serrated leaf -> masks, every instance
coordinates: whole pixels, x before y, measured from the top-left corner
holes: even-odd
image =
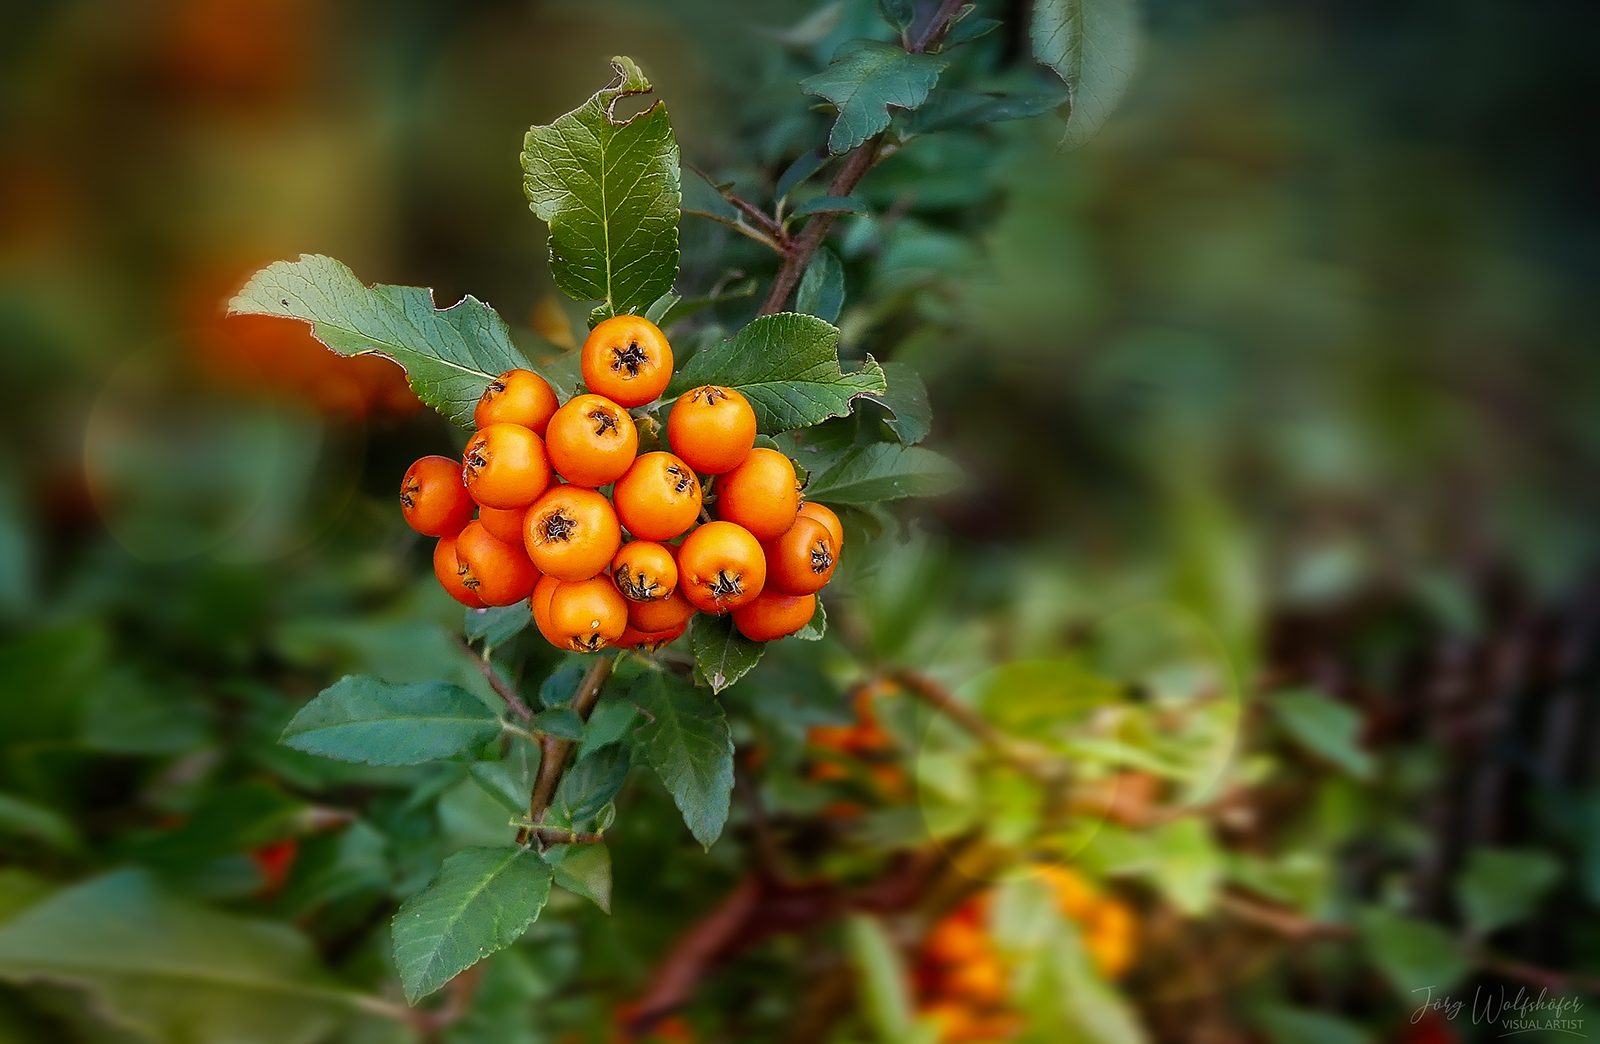
[[[891,106],[911,110],[923,103],[949,59],[938,55],[912,54],[897,46],[873,40],[859,40],[841,50],[827,69],[801,81],[802,93],[823,97],[837,106],[838,115],[828,137],[829,152],[838,155],[853,149],[889,126]]]
[[[790,217],[801,217],[825,212],[836,213],[851,213],[863,215],[869,214],[869,210],[865,202],[853,196],[821,196],[811,198],[797,205],[790,213]]]
[[[502,731],[501,721],[480,701],[459,686],[436,681],[399,686],[366,676],[345,676],[301,709],[285,729],[281,741],[294,749],[340,760],[390,766],[411,765],[448,757],[482,744]]]
[[[746,639],[734,626],[730,615],[716,616],[697,614],[691,625],[691,632],[697,675],[711,687],[714,693],[719,693],[735,683],[757,665],[766,645]]]
[[[760,431],[773,434],[849,413],[851,400],[860,395],[882,394],[888,389],[881,367],[869,355],[862,369],[848,374],[841,372],[837,354],[839,330],[816,316],[785,312],[761,317],[748,324],[733,338],[695,353],[674,379],[668,393],[672,396],[708,383],[737,389],[747,398],[755,411]]]
[[[775,198],[779,200],[786,198],[791,191],[814,174],[832,158],[827,152],[814,151],[803,154],[790,164],[780,176],[776,184]]]
[[[796,294],[796,307],[799,312],[811,315],[830,323],[835,322],[842,308],[845,292],[842,264],[832,250],[824,246],[819,249],[805,270]]]
[[[1035,58],[1056,72],[1067,86],[1072,108],[1060,146],[1063,150],[1081,147],[1105,123],[1130,84],[1138,62],[1140,40],[1138,0],[1036,0],[1030,33]]]
[[[952,129],[1032,117],[1055,110],[1069,100],[1069,94],[1061,92],[1036,92],[1009,94],[996,94],[936,89],[910,119],[910,129],[913,134],[930,134]]]
[[[1461,909],[1471,930],[1482,935],[1524,920],[1536,910],[1540,901],[1562,876],[1561,862],[1549,852],[1535,849],[1484,848],[1472,850],[1465,868],[1455,881],[1455,892]]]
[[[733,744],[723,709],[714,696],[667,673],[650,671],[637,678],[630,690],[630,698],[655,720],[638,730],[635,743],[670,792],[693,836],[707,849],[717,839],[727,818],[733,784]]]
[[[533,126],[526,134],[521,158],[525,192],[536,215],[550,224],[549,243],[551,271],[558,288],[576,300],[601,300],[605,315],[641,310],[671,291],[678,267],[678,222],[681,197],[679,155],[666,109],[661,101],[624,122],[615,120],[612,107],[622,98],[650,93],[653,87],[630,58],[618,56],[611,60],[618,79],[579,107],[546,126]]]
[[[407,1000],[412,1003],[438,989],[457,974],[493,952],[515,943],[538,917],[548,897],[553,871],[527,848],[467,848],[446,859],[440,871],[424,891],[405,901],[393,921],[395,962]]]
[[[890,362],[883,365],[888,390],[882,396],[868,396],[885,407],[893,414],[886,423],[904,445],[912,445],[922,441],[931,429],[932,411],[925,385],[915,370],[903,363]]]
[[[577,760],[563,776],[552,804],[552,810],[560,822],[574,827],[595,817],[614,798],[626,779],[630,762],[628,748],[621,744],[613,744],[598,749]]]
[[[604,843],[551,846],[542,857],[546,863],[552,866],[554,873],[554,883],[565,889],[590,900],[607,913],[611,913],[610,904],[612,889],[612,869],[609,851]]]
[[[446,309],[436,308],[431,289],[388,285],[364,286],[344,264],[323,255],[302,255],[298,261],[278,261],[256,273],[228,306],[228,313],[278,316],[308,321],[317,340],[341,355],[379,354],[404,367],[412,389],[422,401],[462,427],[473,428],[473,410],[489,380],[510,369],[531,366],[513,343],[505,323],[490,307],[470,295]]]
[[[1458,983],[1471,969],[1471,964],[1460,952],[1454,940],[1443,928],[1430,923],[1414,920],[1382,908],[1370,908],[1359,915],[1357,921],[1368,957],[1388,980],[1399,998],[1414,1002],[1418,992],[1430,986],[1440,996]]]
[[[824,603],[820,597],[817,597],[815,613],[805,627],[802,628],[794,634],[797,639],[807,641],[817,641],[822,639],[826,634],[827,617]]]
[[[852,451],[819,476],[815,476],[806,491],[807,499],[833,504],[864,505],[909,497],[929,497],[947,493],[961,486],[962,474],[959,468],[945,457],[925,449],[888,443],[876,443]]]
[[[518,634],[532,622],[531,611],[527,601],[523,600],[508,606],[465,610],[464,631],[469,642],[484,641],[486,648],[494,648]]]
[[[530,723],[533,730],[567,740],[576,741],[583,739],[585,728],[584,721],[568,706],[544,710],[536,714]]]

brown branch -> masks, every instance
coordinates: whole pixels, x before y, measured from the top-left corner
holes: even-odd
[[[908,44],[907,50],[912,53],[922,53],[941,41],[955,18],[969,0],[944,0],[933,17],[918,36]]]
[[[925,676],[909,670],[899,670],[889,673],[889,678],[950,719],[1018,771],[1040,782],[1050,784],[1060,781],[1061,773],[1019,741],[997,729],[973,709],[957,700],[942,686]]]
[[[455,639],[458,646],[469,655],[494,691],[502,698],[516,715],[526,721],[533,717],[533,711],[512,686],[505,681],[494,669],[492,663],[487,659],[477,654],[459,635]]]
[[[784,258],[760,314],[765,315],[773,314],[783,309],[812,257],[820,247],[839,212],[825,211],[812,216],[798,236],[790,239]],[[880,137],[874,137],[847,154],[845,161],[829,188],[830,196],[846,196],[852,192],[876,161]]]
[[[543,826],[519,819],[513,821],[529,836],[538,838],[546,844],[594,844],[603,843],[605,839],[603,833],[574,831],[562,828]]]
[[[1231,891],[1218,893],[1218,905],[1233,916],[1292,939],[1327,938],[1349,938],[1354,934],[1347,926],[1310,920],[1287,908],[1259,901]]]
[[[541,823],[565,768],[567,759],[574,745],[573,741],[547,735],[540,741],[541,759],[539,770],[530,800],[528,819],[532,823]],[[613,668],[613,661],[609,656],[598,655],[581,681],[571,706],[581,720],[587,720]],[[517,844],[526,844],[536,835],[533,828],[524,827],[517,832]]]

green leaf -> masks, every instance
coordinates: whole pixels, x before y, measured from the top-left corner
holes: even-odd
[[[270,315],[309,321],[315,338],[340,355],[379,354],[404,367],[413,390],[421,400],[461,427],[472,429],[474,408],[489,381],[507,370],[531,366],[514,344],[504,321],[489,307],[470,295],[448,308],[436,309],[430,289],[381,285],[366,287],[342,263],[323,255],[302,255],[297,262],[279,261],[256,273],[229,305],[227,313]]]
[[[393,921],[394,959],[407,1000],[412,1003],[438,989],[456,975],[489,954],[516,942],[538,917],[548,899],[552,870],[527,848],[467,848],[449,857],[428,887],[402,904]]]
[[[837,255],[825,246],[819,249],[805,270],[797,291],[796,306],[799,312],[817,317],[830,324],[836,321],[843,305],[845,293],[843,269]]]
[[[661,328],[666,329],[675,323],[712,305],[754,296],[758,284],[754,278],[745,278],[715,288],[706,296],[682,299],[673,304],[657,324]]]
[[[1205,822],[1197,818],[1183,818],[1162,827],[1154,836],[1157,861],[1155,872],[1156,881],[1173,905],[1186,914],[1197,916],[1207,913],[1211,907],[1224,870],[1222,857],[1212,840]]]
[[[1373,757],[1358,745],[1362,723],[1360,714],[1352,707],[1310,690],[1297,690],[1276,694],[1270,698],[1270,705],[1281,727],[1304,749],[1358,779],[1370,779],[1374,769]]]
[[[550,674],[541,684],[539,694],[541,704],[546,707],[560,707],[568,705],[574,697],[579,686],[587,670],[587,664],[574,657]]]
[[[766,644],[751,641],[738,632],[729,615],[715,616],[697,613],[691,625],[691,632],[697,675],[711,687],[714,693],[719,693],[735,683],[753,668],[761,659]]]
[[[483,641],[486,649],[491,649],[504,643],[527,627],[532,619],[528,601],[522,600],[509,606],[480,609],[465,609],[464,631],[469,642]]]
[[[809,199],[799,204],[790,212],[789,217],[794,218],[823,213],[852,213],[862,215],[870,214],[867,205],[855,196],[821,196]]]
[[[461,687],[438,681],[398,686],[367,676],[345,676],[299,711],[284,730],[282,742],[298,750],[340,760],[379,765],[411,765],[449,757],[482,744],[500,732],[502,723],[485,705]]]
[[[0,978],[15,983],[50,981],[81,985],[90,992],[94,1007],[142,1039],[154,1041],[227,1041],[231,1044],[277,1044],[345,1037],[340,1029],[361,1006],[373,1000],[339,985],[321,969],[310,942],[287,926],[210,911],[164,891],[146,871],[126,870],[85,882],[31,906],[0,927]]]
[[[618,79],[578,108],[546,126],[533,126],[526,134],[521,159],[525,192],[535,213],[550,225],[549,242],[551,270],[557,286],[574,300],[600,300],[605,315],[641,310],[672,290],[678,267],[678,222],[681,197],[679,155],[664,102],[658,102],[629,120],[617,122],[612,109],[620,99],[652,92],[652,86],[631,59],[619,55],[611,60]]]
[[[1257,1011],[1254,1020],[1273,1044],[1369,1044],[1372,1038],[1358,1026],[1344,1019],[1319,1012],[1272,1004]]]
[[[720,834],[728,814],[733,783],[733,742],[721,704],[710,694],[666,673],[650,671],[637,678],[630,690],[630,698],[655,720],[638,730],[636,744],[669,791],[695,839],[708,849]]]
[[[613,799],[625,781],[630,762],[628,748],[620,744],[613,744],[601,748],[577,760],[562,777],[551,808],[560,822],[574,827],[597,816]]]
[[[1472,850],[1466,867],[1455,881],[1455,892],[1470,929],[1475,933],[1488,934],[1502,927],[1522,921],[1535,911],[1541,899],[1560,878],[1562,870],[1560,862],[1551,854],[1542,850],[1481,847]]]
[[[808,179],[824,166],[832,158],[827,152],[813,151],[800,155],[780,176],[775,187],[775,198],[779,200],[785,199],[795,187]]]
[[[1054,70],[1066,84],[1071,98],[1071,111],[1060,147],[1066,150],[1082,146],[1105,123],[1129,85],[1138,62],[1140,38],[1138,0],[1036,0],[1031,28],[1032,47],[1037,60]]]
[[[1070,99],[1068,94],[1057,92],[1033,92],[1012,94],[984,93],[935,89],[910,120],[910,132],[919,135],[995,122],[1000,122],[1033,117],[1054,110]]]
[[[677,306],[682,299],[679,294],[669,291],[654,301],[644,312],[644,317],[656,325],[662,325],[663,318]]]
[[[889,27],[899,33],[904,33],[911,25],[915,17],[915,7],[912,0],[878,0],[877,4],[879,15]]]
[[[1431,987],[1436,994],[1442,994],[1462,980],[1471,969],[1471,964],[1460,952],[1453,938],[1445,930],[1434,924],[1413,920],[1383,908],[1371,908],[1358,915],[1358,926],[1369,959],[1384,975],[1402,1000],[1416,1001],[1418,993]]]
[[[826,418],[849,414],[851,400],[862,395],[882,395],[888,388],[881,368],[869,355],[862,370],[847,374],[841,371],[837,354],[839,331],[829,323],[812,315],[781,313],[756,318],[731,339],[694,354],[674,379],[668,393],[675,396],[696,387],[711,384],[737,389],[751,402],[761,431],[770,434],[814,424]]]
[[[611,859],[606,845],[597,843],[580,845],[556,845],[547,850],[542,858],[554,870],[554,883],[593,902],[607,913],[611,913],[612,873]]]
[[[922,441],[930,431],[932,422],[932,411],[925,385],[915,370],[904,363],[891,362],[882,364],[888,389],[882,396],[868,396],[889,410],[892,416],[885,422],[904,445],[912,445]]]
[[[1003,23],[998,19],[983,17],[972,17],[962,16],[947,33],[944,39],[944,47],[948,49],[980,38],[998,29]]]
[[[566,707],[560,707],[541,711],[532,719],[531,726],[536,731],[568,740],[577,741],[583,739],[585,730],[584,722],[574,711]]]
[[[470,778],[485,793],[514,815],[526,815],[534,776],[538,769],[539,753],[537,746],[522,740],[531,755],[525,760],[521,757],[499,761],[475,761],[468,768]]]
[[[578,752],[579,759],[600,747],[623,740],[632,726],[639,720],[639,714],[633,705],[627,700],[602,698],[596,705],[585,725],[582,744]]]
[[[66,852],[77,851],[81,846],[81,838],[70,819],[53,809],[0,791],[0,835],[13,835],[32,839]]]
[[[846,944],[857,978],[867,1017],[878,1040],[886,1042],[904,1042],[913,1032],[913,1018],[908,975],[897,948],[879,920],[867,914],[851,914],[846,921]]]
[[[878,442],[855,450],[813,480],[806,490],[807,499],[830,504],[865,505],[887,500],[941,495],[959,487],[963,481],[960,469],[945,457],[925,449]]]
[[[812,618],[807,625],[794,634],[795,638],[805,641],[818,641],[822,639],[826,632],[827,617],[824,603],[819,595],[816,602],[816,609]]]
[[[827,98],[839,111],[829,136],[828,150],[836,155],[850,151],[887,127],[890,120],[889,106],[913,110],[923,103],[949,59],[939,55],[911,54],[898,46],[871,40],[858,40],[844,46],[826,69],[800,82],[803,93]]]

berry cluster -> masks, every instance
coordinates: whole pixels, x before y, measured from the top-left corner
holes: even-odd
[[[432,455],[413,463],[401,485],[402,513],[415,531],[439,538],[434,554],[435,574],[448,593],[468,607],[504,606],[529,598],[535,622],[547,641],[581,653],[612,647],[655,649],[683,634],[694,613],[731,614],[738,631],[755,642],[777,639],[807,626],[816,610],[816,594],[832,577],[844,536],[837,516],[823,505],[802,503],[794,464],[777,450],[755,447],[757,420],[746,398],[731,388],[704,386],[683,393],[672,405],[666,432],[671,451],[639,452],[639,434],[629,410],[658,400],[672,379],[673,351],[661,331],[648,319],[625,314],[596,325],[581,349],[582,375],[588,391],[561,405],[549,384],[531,370],[509,370],[488,385],[475,411],[476,429],[460,462]],[[706,505],[714,506],[716,519],[702,522]],[[710,493],[703,493],[702,476],[712,476]]]

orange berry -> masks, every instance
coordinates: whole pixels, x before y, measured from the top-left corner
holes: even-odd
[[[456,552],[456,535],[448,535],[440,538],[436,544],[433,554],[433,563],[436,576],[441,585],[452,598],[470,608],[484,608],[484,603],[475,591],[463,583],[462,572]]]
[[[679,589],[696,608],[709,613],[720,614],[750,603],[760,594],[765,582],[766,568],[760,545],[748,531],[731,522],[718,521],[704,524],[689,534],[678,550]]]
[[[499,423],[489,425],[476,432],[469,441],[464,452],[462,478],[467,491],[479,505],[504,509],[524,507],[538,498],[550,483],[550,465],[543,442],[531,429],[516,424]]]
[[[687,623],[682,623],[671,629],[660,632],[643,632],[629,626],[613,645],[617,648],[634,649],[652,653],[680,637],[687,630]]]
[[[471,518],[473,503],[462,482],[461,465],[449,458],[435,455],[423,457],[411,465],[403,477],[400,494],[403,518],[415,531],[428,536],[443,536],[459,532]]]
[[[808,501],[801,504],[798,510],[798,516],[814,518],[825,525],[833,537],[836,554],[842,551],[844,536],[842,525],[836,513],[824,505]]]
[[[672,553],[661,544],[649,541],[636,540],[624,545],[618,550],[611,563],[613,581],[624,596],[632,601],[652,601],[665,598],[675,590],[678,582],[678,568]]]
[[[627,606],[622,596],[605,576],[597,576],[586,580],[560,583],[550,594],[547,615],[550,629],[559,640],[556,645],[578,652],[595,652],[617,641],[627,628]]]
[[[717,477],[714,485],[717,518],[741,525],[759,540],[771,540],[784,534],[795,522],[799,505],[799,485],[792,462],[780,452],[766,448],[754,448],[737,467]]]
[[[753,641],[770,641],[792,634],[807,625],[815,613],[816,595],[791,596],[775,590],[763,590],[755,599],[733,610],[734,624],[743,635]]]
[[[685,627],[695,611],[695,607],[683,596],[681,590],[676,589],[664,599],[644,602],[630,600],[627,607],[630,627],[641,632],[655,634]]]
[[[478,520],[490,534],[503,541],[519,544],[523,541],[524,520],[528,510],[527,506],[505,509],[479,507]]]
[[[656,451],[639,455],[613,488],[613,499],[621,522],[631,533],[642,539],[660,541],[673,539],[685,532],[693,525],[701,509],[702,493],[699,479],[688,465],[671,453]]]
[[[637,407],[655,400],[665,391],[673,372],[673,354],[667,339],[654,323],[642,316],[622,315],[601,322],[589,334],[581,350],[581,368],[584,382],[592,392],[606,396],[623,407]]]
[[[832,577],[837,561],[837,545],[824,524],[814,518],[802,516],[783,534],[774,540],[762,543],[768,567],[768,585],[790,595],[812,594],[821,589]]]
[[[486,606],[506,606],[529,597],[540,576],[520,543],[508,543],[495,537],[477,520],[466,526],[457,537],[456,552],[463,585],[473,589]]]
[[[493,423],[515,423],[528,428],[543,436],[551,417],[558,408],[557,396],[548,383],[538,374],[526,369],[513,369],[492,380],[485,389],[475,409],[474,417],[475,427],[481,429]]]
[[[525,550],[541,573],[574,582],[587,579],[601,572],[612,560],[620,547],[621,535],[616,514],[610,502],[595,490],[573,485],[560,485],[551,489],[530,508],[525,517],[523,535]]]
[[[980,1005],[991,1005],[1003,1000],[1006,993],[1006,977],[1005,970],[984,938],[985,950],[971,954],[948,969],[945,985],[949,993]]]
[[[563,583],[560,579],[549,575],[543,575],[536,585],[529,599],[530,609],[536,626],[545,639],[554,645],[560,646],[562,643],[553,630],[549,615],[550,604],[556,587]]]
[[[754,412],[743,395],[733,389],[714,386],[704,386],[690,390],[677,398],[669,415],[667,429],[668,439],[674,453],[700,474],[720,474],[731,470],[741,463],[754,445],[757,428]]]
[[[634,421],[624,409],[608,398],[600,395],[588,394],[575,396],[559,409],[550,420],[546,435],[551,462],[556,472],[573,485],[594,488],[614,482],[626,472],[634,461],[638,446],[638,438]]]

